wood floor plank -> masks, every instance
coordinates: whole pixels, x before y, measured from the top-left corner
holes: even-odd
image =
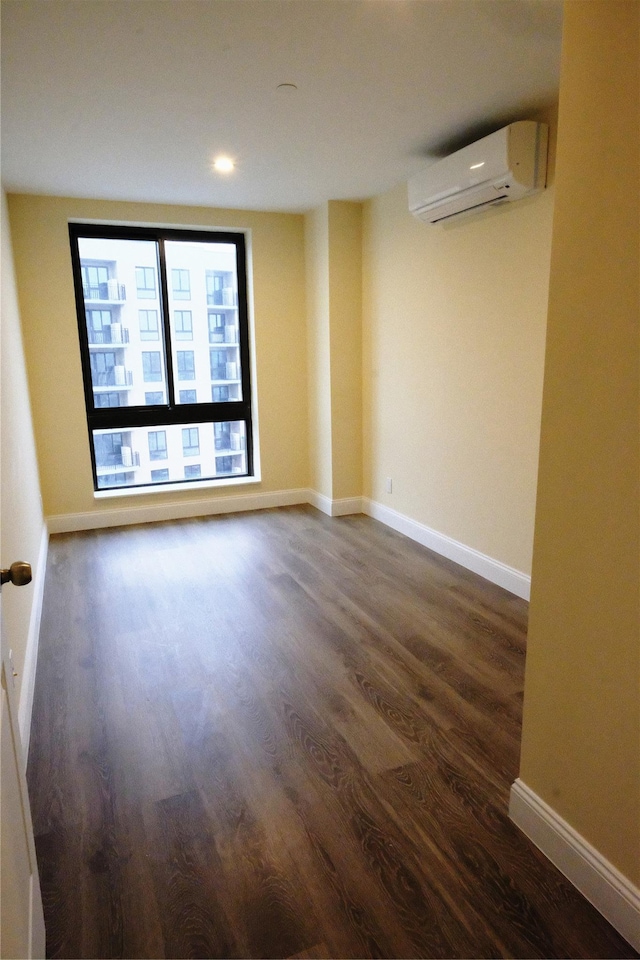
[[[333,520],[306,506],[51,537],[43,612],[28,771],[50,957],[280,957],[284,958],[445,957],[634,957],[632,949],[507,819],[508,791],[518,772],[527,611],[526,603],[362,515]]]

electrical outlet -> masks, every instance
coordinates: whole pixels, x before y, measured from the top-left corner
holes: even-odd
[[[392,493],[392,489],[393,483],[392,478],[388,477],[386,479],[386,491],[389,495],[390,494]]]

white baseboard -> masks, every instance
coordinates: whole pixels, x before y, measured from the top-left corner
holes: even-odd
[[[42,612],[49,537],[46,523],[42,531],[38,557],[35,569],[33,596],[28,632],[18,710],[18,723],[25,767],[27,762],[28,755],[37,662],[40,627]]]
[[[636,950],[640,951],[640,890],[607,860],[545,802],[519,778],[511,787],[509,815],[512,820],[522,831],[572,883]]]
[[[34,863],[32,872],[29,879],[29,948],[28,957],[35,960],[46,956],[46,935],[39,879],[36,862]]]
[[[484,554],[394,510],[378,502],[363,498],[361,511],[439,554],[459,564],[467,569],[500,586],[519,597],[528,601],[530,596],[530,576]]]
[[[332,517],[364,513],[524,599],[529,600],[530,579],[527,575],[375,501],[359,497],[332,499],[313,490],[301,488],[297,489],[184,500],[165,501],[152,504],[122,506],[82,513],[54,515],[47,518],[48,529],[51,534],[210,515],[308,503]]]
[[[309,490],[298,489],[214,497],[204,497],[197,499],[165,501],[152,504],[123,506],[82,513],[55,515],[46,518],[50,534],[70,532],[167,520],[181,519],[293,505],[309,502]]]
[[[332,499],[312,490],[308,490],[308,502],[313,506],[320,510],[329,516],[334,517],[350,515],[362,513],[362,498],[358,497],[337,499]]]

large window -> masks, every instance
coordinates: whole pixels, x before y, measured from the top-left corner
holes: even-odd
[[[90,444],[95,490],[149,485],[154,483],[202,480],[254,474],[245,253],[243,234],[70,224],[70,233]],[[175,301],[190,299],[189,310],[172,308]],[[189,340],[189,351],[181,348],[183,340]],[[178,389],[186,379],[191,389]],[[184,461],[198,456],[198,464]]]

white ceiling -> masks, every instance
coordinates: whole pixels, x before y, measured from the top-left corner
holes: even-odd
[[[439,156],[555,101],[558,89],[562,7],[560,0],[2,0],[2,178],[7,191],[243,208],[302,211],[330,199],[362,199],[388,189]],[[235,172],[226,178],[210,171],[212,157],[226,152],[238,161]],[[298,90],[276,89],[282,83],[296,84]]]

